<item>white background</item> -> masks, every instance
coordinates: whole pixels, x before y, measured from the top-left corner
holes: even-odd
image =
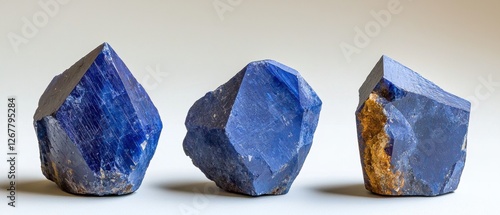
[[[370,1],[306,0],[252,0],[117,1],[69,1],[48,14],[39,4],[50,0],[28,1],[0,0],[0,158],[6,158],[6,109],[8,96],[16,96],[18,103],[18,138],[19,144],[17,209],[7,207],[6,190],[8,165],[5,161],[0,162],[0,214],[183,214],[181,209],[190,209],[189,214],[340,214],[500,214],[499,196],[499,118],[500,86],[486,85],[480,80],[500,81],[500,12],[500,2],[496,0],[470,1],[419,1],[401,0],[397,12],[385,23],[372,25],[370,39],[347,59],[339,45],[345,43],[355,46],[356,28],[363,30],[377,21],[370,13],[389,9],[387,0]],[[41,174],[37,141],[32,124],[32,118],[40,96],[53,77],[62,72],[104,41],[109,42],[139,81],[144,84],[160,112],[165,126],[155,155],[140,189],[133,195],[101,198],[74,196],[61,191]],[[199,98],[228,80],[249,62],[268,58],[276,60],[298,70],[323,99],[323,109],[311,151],[301,172],[287,195],[250,198],[220,191],[199,171],[183,153],[182,144],[185,133],[184,120],[190,106]],[[382,54],[386,54],[411,68],[448,91],[473,101],[474,107],[470,120],[467,162],[459,188],[455,193],[433,198],[415,197],[389,198],[372,195],[364,189],[358,152],[354,113],[358,100],[358,89]],[[24,20],[35,25],[37,32],[28,34],[22,30],[27,24]],[[229,10],[218,14],[213,2],[220,2]],[[21,44],[12,43],[8,35],[26,38]]]

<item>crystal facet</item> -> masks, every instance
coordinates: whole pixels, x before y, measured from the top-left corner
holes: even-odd
[[[382,195],[405,196],[434,196],[453,192],[457,188],[465,162],[467,143],[467,134],[471,104],[467,101],[444,91],[433,83],[401,64],[383,55],[360,89],[360,101],[356,113],[356,117],[360,155],[365,183],[365,187],[370,191]]]
[[[49,179],[53,181],[63,190],[74,194],[103,196],[108,195],[121,195],[133,192],[139,188],[151,159],[154,155],[162,127],[162,123],[157,110],[143,88],[136,80],[122,61],[108,44],[104,43],[91,52],[63,73],[53,78],[51,82],[41,97],[34,118],[34,126],[38,137],[42,172]]]
[[[321,108],[321,100],[297,71],[271,60],[264,60],[250,63],[226,83],[197,101],[190,109],[185,123],[188,131],[183,144],[186,155],[190,156],[194,164],[209,178],[224,190],[253,196],[286,194],[300,170],[311,147]]]

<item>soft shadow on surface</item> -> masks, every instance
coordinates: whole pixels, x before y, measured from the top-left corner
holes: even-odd
[[[351,196],[355,197],[376,198],[430,198],[427,196],[389,196],[376,194],[366,190],[364,184],[345,184],[343,185],[316,187],[315,190],[319,192],[329,194],[336,195]],[[436,198],[448,195],[452,193],[447,193],[449,194],[445,194],[436,196],[429,197],[432,198]]]
[[[169,183],[160,185],[161,188],[168,191],[172,191],[181,193],[192,194],[199,194],[211,196],[222,196],[226,197],[245,198],[253,198],[246,195],[226,192],[218,187],[216,185],[214,182],[173,182]]]
[[[374,194],[365,189],[365,188],[364,184],[344,184],[342,185],[328,186],[316,187],[315,190],[322,193],[329,194],[337,195],[350,196],[356,197],[375,198],[382,198],[381,196],[377,195]]]
[[[48,180],[32,180],[30,181],[17,181],[16,184],[16,192],[21,193],[28,193],[40,195],[61,196],[75,196],[73,195],[65,192],[58,188],[56,184]],[[2,189],[9,189],[10,185],[6,183],[1,185]]]
[[[28,193],[38,195],[56,196],[67,197],[73,197],[94,198],[106,198],[121,197],[116,195],[104,196],[80,195],[68,193],[60,189],[54,182],[43,179],[38,180],[20,181],[16,181],[16,193]],[[10,185],[6,183],[1,185],[2,189],[9,189]],[[121,195],[122,196],[133,195],[133,193],[129,194]]]

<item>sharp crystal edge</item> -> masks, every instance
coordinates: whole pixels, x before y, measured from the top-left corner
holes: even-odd
[[[60,75],[54,77],[39,100],[39,105],[34,116],[34,127],[38,138],[42,171],[46,178],[54,182],[63,190],[72,194],[103,196],[108,195],[121,195],[134,192],[140,187],[150,161],[154,154],[162,128],[162,123],[158,112],[145,90],[137,81],[109,44],[104,43],[92,51]]]
[[[465,163],[467,144],[467,135],[471,105],[468,101],[446,92],[433,83],[427,80],[415,72],[392,59],[384,55],[372,71],[360,89],[360,101],[356,113],[356,118],[360,155],[365,185],[368,190],[376,194],[392,196],[436,196],[452,192],[457,189]]]
[[[313,137],[318,121],[322,103],[319,98],[298,72],[275,61],[269,60],[251,62],[225,84],[201,98],[190,108],[185,124],[188,131],[183,143],[184,152],[192,159],[193,164],[199,168],[208,178],[212,180],[221,188],[227,191],[253,196],[286,194],[299,173],[313,142]]]

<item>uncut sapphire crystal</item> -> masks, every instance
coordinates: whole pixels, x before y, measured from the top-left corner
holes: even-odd
[[[219,187],[227,191],[254,196],[287,194],[294,180],[299,173],[312,144],[314,134],[318,121],[322,103],[319,98],[298,72],[277,62],[270,60],[251,62],[225,84],[196,101],[189,111],[185,124],[188,131],[183,144],[185,153],[191,158],[193,163],[210,179],[214,181]]]
[[[150,161],[154,154],[162,128],[162,123],[158,112],[144,89],[136,80],[122,61],[108,44],[104,43],[91,52],[63,73],[53,78],[51,82],[39,100],[39,105],[34,116],[34,125],[38,138],[42,172],[48,179],[53,181],[64,191],[75,194],[100,196],[109,195],[121,195],[131,193],[137,190],[140,186]]]
[[[467,143],[467,134],[471,104],[467,101],[444,91],[433,83],[427,80],[415,72],[390,58],[383,56],[372,71],[360,89],[360,101],[356,113],[359,147],[365,185],[368,190],[377,194],[395,196],[435,196],[452,192],[457,189],[465,163]]]

